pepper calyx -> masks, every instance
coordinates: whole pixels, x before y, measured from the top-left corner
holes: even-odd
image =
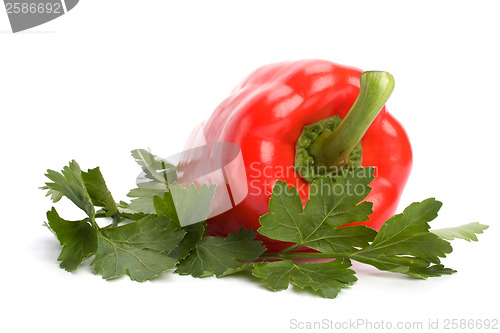
[[[295,168],[298,173],[309,182],[322,175],[330,175],[334,176],[342,171],[361,165],[361,153],[360,142],[366,132],[378,115],[394,89],[394,79],[390,73],[379,71],[367,71],[360,74],[360,91],[354,103],[347,114],[343,119],[321,121],[305,127],[302,135],[296,147],[296,163]],[[332,130],[333,125],[337,125]],[[306,146],[305,150],[301,150]]]
[[[341,166],[333,166],[327,167],[321,164],[317,163],[315,157],[311,153],[310,148],[313,143],[320,142],[330,135],[340,124],[343,120],[337,115],[335,115],[304,127],[301,135],[297,141],[296,145],[295,166],[295,171],[308,182],[311,183],[316,179],[323,176],[329,176],[335,179],[344,171],[349,171],[361,167],[362,161],[362,152],[361,143],[358,143],[351,152],[347,161]]]

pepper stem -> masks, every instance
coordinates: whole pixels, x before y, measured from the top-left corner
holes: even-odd
[[[337,128],[332,132],[323,132],[310,146],[310,154],[315,158],[315,164],[331,168],[337,168],[345,166],[348,163],[350,154],[360,141],[381,110],[393,91],[395,85],[393,76],[387,72],[379,71],[368,71],[361,74],[360,79],[360,91],[358,96],[348,113]]]

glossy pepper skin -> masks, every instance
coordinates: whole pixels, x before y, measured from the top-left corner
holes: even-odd
[[[203,134],[207,142],[235,142],[241,149],[247,176],[248,195],[240,204],[226,212],[208,220],[208,233],[215,235],[226,235],[230,232],[237,232],[242,226],[256,230],[260,227],[259,217],[267,212],[273,186],[278,179],[296,187],[304,203],[308,198],[310,184],[294,171],[296,142],[305,126],[335,115],[344,118],[360,92],[360,80],[361,70],[322,60],[303,60],[268,65],[257,69],[235,88],[230,95],[215,110],[209,119],[193,133],[186,147],[196,146],[195,137]],[[395,213],[401,194],[409,176],[412,164],[412,151],[407,134],[398,121],[388,113],[384,106],[361,140],[362,152],[362,166],[376,166],[375,178],[371,185],[372,189],[365,201],[373,202],[373,213],[368,220],[360,223],[377,230],[390,217]],[[259,240],[263,240],[269,251],[278,251],[288,246],[258,235]]]

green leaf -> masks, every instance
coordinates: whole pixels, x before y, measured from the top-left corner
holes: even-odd
[[[155,182],[159,182],[165,184],[171,183],[176,180],[176,167],[172,164],[166,160],[143,149],[135,149],[131,153],[136,162],[142,167],[146,177],[150,179]]]
[[[349,261],[333,261],[321,263],[296,263],[290,260],[283,261],[259,263],[254,264],[253,275],[262,279],[261,284],[273,291],[284,290],[288,288],[290,279],[295,286],[303,289],[309,288],[323,297],[330,298],[335,298],[342,288],[344,288],[356,282],[355,272],[349,268],[351,265]]]
[[[231,233],[225,238],[213,236],[204,237],[196,246],[194,250],[179,265],[176,272],[182,275],[191,275],[195,277],[202,277],[215,275],[219,277],[224,275],[227,270],[235,270],[246,264],[245,261],[251,261],[255,260],[265,251],[265,247],[262,246],[262,242],[254,240],[256,233],[251,230],[244,230],[242,227],[238,233]]]
[[[89,219],[85,219],[80,221],[69,221],[61,219],[54,207],[47,214],[48,224],[50,228],[56,235],[60,243],[63,247],[58,260],[61,261],[60,267],[68,271],[75,271],[83,261],[93,255],[97,248],[97,233],[95,228],[89,223]]]
[[[448,228],[444,228],[430,231],[435,234],[442,239],[448,240],[452,240],[456,238],[463,239],[469,241],[478,241],[477,234],[482,234],[484,230],[488,229],[490,227],[476,222],[471,223],[460,226]]]
[[[205,223],[195,223],[197,224],[190,225],[182,228],[186,233],[184,237],[181,241],[176,248],[169,252],[168,251],[168,256],[180,260],[186,258],[202,239],[205,232]]]
[[[136,149],[131,151],[132,156],[139,165],[146,168],[151,168],[155,170],[162,170],[168,168],[175,168],[175,166],[165,159],[153,154],[148,151],[144,149]]]
[[[153,197],[158,196],[163,197],[164,193],[167,191],[167,187],[161,183],[162,188],[141,188],[141,187],[133,189],[127,194],[128,197],[135,198],[131,200],[131,201],[123,211],[132,214],[137,213],[154,214],[156,213],[153,202]]]
[[[289,188],[286,182],[278,180],[273,188],[272,196],[269,201],[269,212],[259,218],[261,227],[257,230],[260,234],[276,240],[298,243],[302,244],[305,237],[301,232],[301,217],[303,213],[303,207],[301,198],[295,187]]]
[[[169,219],[175,223],[180,226],[180,224],[175,205],[173,201],[171,192],[165,192],[162,197],[156,195],[153,199],[153,205],[157,216],[163,216]]]
[[[127,219],[125,220],[137,221],[149,215],[151,214],[148,214],[140,212],[132,212],[128,210],[126,209],[128,208],[123,208],[120,206],[118,206],[118,211],[120,216],[122,220]]]
[[[372,203],[366,202],[361,202],[368,194],[370,190],[369,184],[373,179],[373,168],[364,168],[345,174],[334,183],[330,177],[321,177],[313,182],[310,189],[310,195],[304,210],[299,194],[295,188],[289,188],[286,182],[278,181],[273,189],[273,194],[270,200],[269,207],[270,212],[260,218],[261,228],[257,231],[263,235],[273,239],[295,243],[299,246],[306,246],[322,252],[342,252],[353,251],[360,247],[367,246],[369,242],[373,240],[376,234],[374,230],[361,225],[341,228],[340,227],[348,223],[365,221],[372,212]]]
[[[254,267],[254,264],[252,263],[245,263],[238,267],[233,269],[233,268],[228,269],[221,275],[218,277],[223,277],[239,273],[248,271],[252,271]]]
[[[48,186],[42,186],[44,187],[40,187],[40,189],[45,190],[47,190],[46,197],[50,197],[50,198],[54,204],[55,203],[58,202],[63,196],[63,194],[59,192],[49,188]]]
[[[182,227],[186,234],[183,239],[179,244],[176,249],[172,250],[168,255],[179,260],[184,259],[193,250],[203,237],[205,230],[205,223],[196,223]],[[163,198],[155,196],[153,201],[157,216],[163,216],[169,219],[179,226],[180,224],[176,209],[171,192],[165,192]],[[206,215],[202,216],[205,220],[210,212],[210,208],[209,204],[206,211]],[[171,190],[176,190],[179,184],[175,183],[171,185]],[[185,209],[189,209],[189,204]]]
[[[61,173],[51,170],[47,170],[46,177],[54,182],[47,182],[43,189],[50,190],[46,195],[51,195],[54,202],[58,201],[62,195],[66,196],[69,199],[77,206],[84,211],[93,221],[95,212],[89,195],[83,181],[81,169],[74,159],[69,165],[64,167]]]
[[[155,214],[155,209],[153,203],[154,196],[158,196],[163,197],[163,194],[169,189],[169,184],[176,180],[176,170],[175,166],[164,159],[158,156],[152,154],[146,150],[142,149],[136,149],[131,152],[135,160],[142,168],[146,176],[150,181],[138,183],[138,188],[132,189],[126,196],[133,198],[128,206],[124,211],[128,213],[138,213]]]
[[[198,190],[195,184],[191,184],[186,188],[175,182],[168,187],[172,198],[171,199],[175,207],[175,211],[177,215],[179,224],[185,226],[204,221],[207,219],[211,211],[211,204],[214,197],[216,188],[215,184],[208,185],[203,183]]]
[[[93,168],[95,169],[90,169],[86,172],[82,172],[82,178],[86,189],[91,199],[93,205],[96,206],[103,207],[106,212],[106,216],[110,217],[118,213],[118,209],[116,203],[113,198],[109,190],[106,185],[105,181],[100,171],[99,167]]]
[[[375,266],[379,269],[402,273],[421,278],[453,273],[455,271],[445,268],[441,265],[430,265],[440,263],[440,258],[446,257],[446,254],[451,253],[452,249],[449,243],[429,231],[429,222],[436,218],[442,203],[431,198],[420,202],[413,203],[405,209],[403,213],[395,215],[384,224],[371,244],[358,252],[351,255],[352,259]]]
[[[177,260],[161,253],[167,253],[176,247],[186,233],[163,217],[157,217],[150,215],[138,221],[114,228],[101,229],[98,234],[98,246],[95,257],[91,264],[96,274],[100,274],[106,279],[113,279],[128,274],[132,280],[143,281],[154,278],[163,272],[175,267]]]

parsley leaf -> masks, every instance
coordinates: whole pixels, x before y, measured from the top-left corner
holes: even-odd
[[[180,260],[186,258],[197,245],[203,238],[205,231],[205,223],[196,223],[182,228],[186,234],[175,249],[171,250],[167,255],[171,257]]]
[[[96,206],[103,207],[106,213],[106,216],[110,217],[118,213],[118,209],[116,203],[113,198],[109,190],[106,185],[105,181],[100,171],[99,167],[91,169],[86,172],[81,172],[82,178],[86,189],[91,199],[93,205]]]
[[[190,184],[187,188],[176,182],[170,185],[169,190],[161,196],[154,196],[152,202],[157,215],[166,217],[173,221],[180,226],[186,226],[201,222],[206,220],[211,212],[211,204],[215,194],[215,185],[202,184],[199,189],[194,184]]]
[[[170,257],[178,259],[184,259],[195,247],[203,237],[205,230],[205,223],[195,223],[182,228],[186,233],[184,237],[177,247],[168,253]],[[173,201],[171,192],[166,192],[163,197],[155,196],[153,201],[157,216],[163,216],[169,219],[179,226],[180,225],[175,206]],[[206,214],[205,218],[207,217],[210,211],[208,206],[208,211]]]
[[[68,271],[75,271],[84,260],[94,255],[97,248],[97,233],[95,229],[90,223],[88,218],[80,221],[69,221],[62,219],[54,208],[47,212],[48,225],[55,234],[63,247],[58,260],[61,261],[60,267]]]
[[[161,253],[174,249],[181,240],[185,233],[163,217],[157,217],[150,215],[140,220],[118,227],[101,229],[98,234],[98,245],[95,257],[91,264],[96,274],[100,274],[106,279],[114,279],[126,274],[133,280],[142,281],[154,278],[163,272],[175,267],[177,260]]]
[[[291,260],[259,263],[254,264],[253,275],[262,279],[261,284],[273,291],[283,290],[287,289],[290,281],[296,286],[303,289],[309,288],[318,293],[323,297],[331,298],[335,298],[342,288],[344,288],[356,282],[355,272],[348,268],[352,265],[348,260],[342,261],[337,260],[323,263],[296,263]]]
[[[431,232],[435,234],[439,237],[446,240],[452,240],[456,238],[463,239],[467,241],[478,241],[477,234],[482,234],[484,230],[490,228],[486,225],[481,224],[477,222],[472,223],[466,224],[461,226],[431,230]]]
[[[358,247],[366,246],[377,235],[374,230],[361,225],[339,228],[347,223],[365,221],[372,212],[372,203],[366,202],[361,202],[368,194],[370,190],[369,184],[373,179],[374,168],[364,168],[345,174],[334,183],[330,177],[321,177],[313,182],[310,189],[310,196],[304,209],[299,195],[295,187],[289,188],[286,182],[278,181],[273,189],[273,194],[270,200],[269,207],[270,212],[260,218],[261,227],[257,232],[272,239],[296,243],[295,248],[305,246],[323,252],[340,252],[353,251]]]
[[[153,204],[156,214],[156,215],[165,217],[172,221],[180,227],[180,224],[176,209],[173,201],[171,192],[165,192],[162,197],[157,195],[153,197]]]
[[[373,179],[372,171],[367,172],[353,172],[345,174],[334,183],[327,177],[322,177],[313,182],[310,189],[310,196],[304,208],[295,188],[290,188],[283,182],[276,183],[269,206],[270,212],[261,217],[260,233],[273,239],[297,243],[280,253],[265,253],[263,257],[285,260],[295,258],[326,258],[349,259],[372,265],[381,270],[396,272],[422,278],[451,274],[456,271],[442,266],[439,260],[452,251],[451,244],[430,231],[428,222],[437,217],[437,213],[442,204],[432,198],[410,205],[403,213],[395,215],[384,224],[378,233],[371,229],[359,225],[343,227],[347,223],[365,220],[371,211],[371,205],[365,202],[359,202],[366,197],[369,182]],[[307,246],[321,253],[305,253],[292,251],[302,246]]]
[[[85,212],[93,221],[95,214],[95,210],[83,181],[81,169],[77,162],[73,160],[68,164],[70,165],[64,167],[61,173],[51,170],[47,170],[46,177],[53,181],[45,183],[47,185],[41,188],[50,191],[48,191],[47,195],[51,195],[52,201],[57,202],[63,194],[65,196],[69,199],[77,206]]]
[[[442,203],[432,198],[420,202],[413,203],[406,208],[403,213],[395,215],[384,224],[371,244],[358,252],[351,255],[352,259],[375,266],[379,269],[402,273],[421,278],[453,273],[455,271],[443,267],[440,263],[440,259],[452,252],[451,244],[429,231],[429,222],[436,218]]]
[[[175,273],[197,277],[213,276],[221,277],[242,271],[253,270],[253,275],[261,279],[261,284],[272,291],[288,289],[290,282],[297,287],[309,290],[323,297],[334,298],[340,291],[357,280],[351,268],[351,259],[371,265],[381,270],[401,273],[420,278],[450,274],[456,272],[442,265],[440,260],[453,250],[448,240],[456,238],[474,241],[488,226],[473,222],[459,227],[430,230],[429,222],[435,219],[441,206],[440,202],[432,198],[411,204],[400,214],[395,215],[384,224],[378,233],[362,225],[349,225],[350,223],[366,221],[372,212],[372,204],[364,201],[371,189],[368,185],[374,178],[374,168],[361,168],[345,172],[333,180],[326,176],[316,179],[310,186],[309,195],[305,208],[296,189],[281,181],[276,182],[269,204],[269,212],[260,218],[261,227],[257,231],[262,235],[278,241],[293,242],[292,246],[280,252],[266,253],[261,241],[255,241],[256,232],[242,228],[239,232],[230,234],[226,237],[205,236],[206,220],[211,212],[211,203],[215,195],[215,185],[204,184],[198,188],[193,184],[185,187],[169,179],[168,172],[175,172],[175,167],[164,160],[141,149],[131,152],[143,169],[147,181],[138,183],[138,188],[131,190],[127,196],[134,198],[130,204],[121,201],[116,204],[98,167],[83,173],[76,161],[71,161],[60,173],[49,169],[45,175],[51,180],[43,188],[55,203],[65,196],[86,213],[87,218],[77,221],[67,221],[60,217],[54,207],[47,214],[47,227],[54,232],[62,247],[59,259],[61,268],[70,271],[76,270],[84,260],[94,255],[91,265],[95,273],[109,280],[128,274],[132,280],[145,281],[177,266]],[[95,221],[96,217],[112,218],[112,224],[101,228]],[[294,262],[298,259],[336,259],[328,262]],[[299,252],[304,246],[316,251],[310,252]],[[116,224],[126,218],[130,223],[120,226]],[[103,208],[96,213],[95,206]]]
[[[183,275],[191,275],[194,277],[202,277],[214,275],[218,277],[222,276],[229,270],[237,271],[241,266],[245,265],[244,261],[251,261],[255,260],[265,251],[265,247],[262,246],[262,242],[254,240],[256,233],[251,230],[244,230],[242,227],[239,232],[229,234],[226,238],[213,236],[204,237],[196,246],[193,250],[178,266],[176,273]]]
[[[147,178],[155,182],[159,182],[167,185],[172,182],[176,180],[176,167],[168,161],[143,149],[136,149],[131,152],[132,156],[135,160],[142,168],[144,173]]]
[[[169,186],[169,195],[174,205],[178,220],[178,221],[181,226],[185,226],[197,223],[207,219],[211,211],[211,204],[215,194],[215,190],[216,186],[214,184],[208,185],[203,183],[198,189],[195,184],[191,184],[186,188],[175,182]]]
[[[137,179],[137,188],[130,190],[127,196],[132,199],[125,209],[124,207],[121,211],[128,214],[134,214],[138,213],[149,214],[155,214],[155,209],[153,203],[153,197],[158,196],[163,197],[163,195],[169,188],[169,184],[176,180],[176,170],[175,166],[166,160],[143,149],[136,149],[131,152],[132,156],[138,164],[142,167],[143,173]]]
[[[149,214],[155,214],[155,209],[153,203],[153,198],[156,196],[162,196],[167,191],[167,187],[163,184],[159,184],[158,188],[148,188],[140,187],[130,190],[127,196],[133,199],[131,201],[123,211],[130,214],[140,213]],[[140,186],[144,186],[142,183]]]

